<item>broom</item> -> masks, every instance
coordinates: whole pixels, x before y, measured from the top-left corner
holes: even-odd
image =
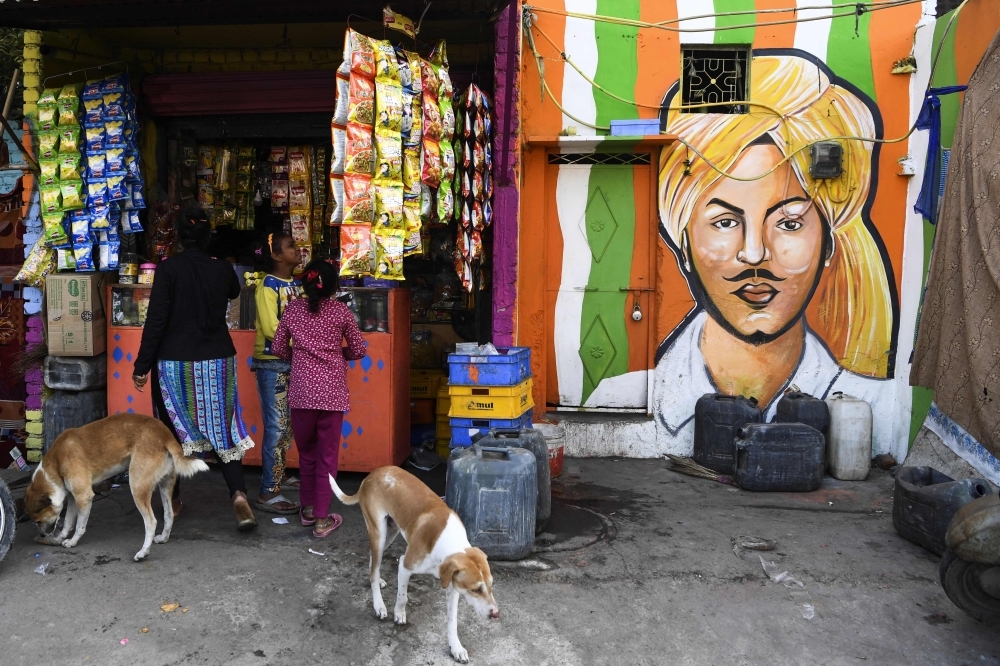
[[[22,351],[12,355],[11,368],[14,372],[23,377],[28,371],[42,365],[48,353],[47,345],[43,342],[31,345],[27,347]]]
[[[720,474],[698,464],[691,458],[678,456],[667,454],[666,458],[668,458],[671,464],[671,470],[679,473],[698,478],[702,478],[729,485],[735,485],[734,480],[731,476]]]

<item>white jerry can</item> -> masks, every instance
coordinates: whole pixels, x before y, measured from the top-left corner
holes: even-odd
[[[870,471],[872,455],[872,439],[873,417],[869,402],[837,392],[826,400],[830,415],[830,423],[827,444],[828,471],[835,478],[841,480],[859,481],[866,479]]]

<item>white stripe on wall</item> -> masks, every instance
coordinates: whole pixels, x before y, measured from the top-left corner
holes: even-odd
[[[928,132],[919,130],[908,138],[908,156],[916,171],[908,180],[905,213],[905,227],[900,302],[900,318],[895,375],[896,393],[896,406],[894,413],[892,453],[896,460],[903,461],[908,450],[912,405],[913,389],[909,386],[910,360],[916,325],[916,319],[922,295],[924,245],[922,216],[913,210],[921,187],[928,145]],[[909,119],[911,124],[915,122],[921,108],[931,69],[936,0],[923,0],[923,14],[915,32],[913,53],[917,61],[917,71],[911,75],[909,89]]]
[[[594,21],[580,18],[567,17],[564,42],[566,55],[593,80],[598,66],[598,53]],[[593,87],[568,63],[563,63],[564,70],[562,104],[567,111],[585,123],[596,124],[596,106]],[[586,14],[597,14],[597,0],[565,0],[565,11]],[[572,126],[576,126],[578,135],[594,135],[596,131],[562,114],[563,129]]]
[[[554,339],[560,405],[580,405],[582,398],[584,369],[579,353],[581,334],[582,307],[591,268],[591,253],[583,228],[586,210],[591,165],[564,165],[559,167],[556,189],[558,217],[563,239],[562,267],[561,280],[555,308]]]
[[[821,20],[800,22],[796,24],[795,29],[794,47],[813,54],[825,63],[827,57],[828,43],[832,20]],[[799,9],[797,18],[804,19],[832,15],[832,9],[819,8],[815,9]],[[797,7],[815,7],[819,5],[825,5],[832,6],[832,0],[796,0]]]
[[[677,8],[678,18],[682,19],[678,25],[682,29],[709,29],[703,32],[680,32],[680,40],[682,44],[710,44],[714,42],[715,17],[709,15],[705,18],[682,20],[689,16],[697,16],[714,13],[714,3],[709,0],[677,0]]]

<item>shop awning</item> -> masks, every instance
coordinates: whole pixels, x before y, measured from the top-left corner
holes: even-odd
[[[336,90],[335,69],[264,72],[163,74],[145,76],[142,80],[140,93],[144,111],[156,118],[226,114],[260,114],[334,112]]]
[[[270,0],[7,0],[0,3],[0,21],[4,26],[48,30],[91,27],[107,28],[169,26],[339,22],[346,21],[350,15],[379,19],[385,3],[368,0],[299,0],[283,3]],[[432,0],[425,16],[425,20],[447,20],[477,18],[492,15],[507,5],[508,0]],[[391,0],[392,9],[416,20],[424,13],[425,0]]]

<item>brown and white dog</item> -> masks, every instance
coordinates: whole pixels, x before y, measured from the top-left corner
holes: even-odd
[[[85,533],[94,495],[93,486],[127,470],[132,494],[145,523],[145,539],[142,549],[133,557],[136,562],[146,557],[153,542],[167,543],[173,525],[172,494],[177,476],[188,477],[209,469],[204,461],[185,457],[182,449],[168,428],[157,419],[136,414],[122,414],[108,417],[85,426],[64,431],[54,442],[39,464],[26,491],[25,504],[27,512],[42,532],[41,543],[73,548]],[[152,492],[159,487],[164,516],[163,531],[154,539],[156,519],[151,507]],[[66,513],[62,531],[52,535],[65,506]],[[66,537],[76,526],[72,538]]]
[[[451,656],[460,663],[468,663],[469,658],[458,637],[458,603],[461,596],[480,616],[499,619],[499,610],[492,592],[493,580],[485,553],[479,549],[471,547],[465,528],[457,514],[421,481],[401,468],[388,466],[376,469],[363,481],[357,495],[346,496],[331,475],[330,482],[334,493],[346,506],[360,503],[367,529],[371,547],[370,580],[375,612],[381,620],[388,616],[381,592],[386,583],[380,578],[381,559],[385,551],[400,532],[407,543],[406,553],[399,560],[397,597],[394,612],[395,623],[406,624],[407,587],[412,574],[430,574],[439,579],[446,594],[448,622],[447,630]]]

